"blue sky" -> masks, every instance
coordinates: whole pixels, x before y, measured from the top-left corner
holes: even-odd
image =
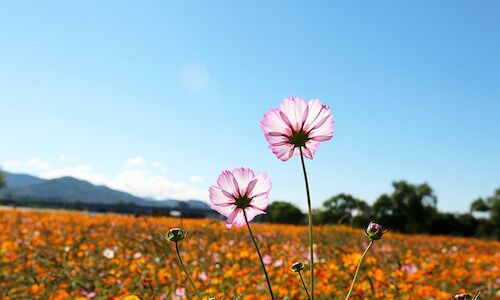
[[[298,158],[283,163],[276,159],[268,148],[258,124],[264,112],[290,95],[320,99],[331,106],[335,122],[335,138],[321,145],[314,160],[308,162],[314,205],[318,206],[328,197],[340,192],[350,193],[371,203],[382,193],[391,191],[391,182],[400,178],[415,183],[429,182],[439,198],[438,208],[449,211],[465,211],[474,198],[491,195],[500,185],[500,75],[500,4],[496,1],[426,1],[412,2],[376,1],[326,1],[307,4],[300,1],[2,1],[0,6],[0,111],[2,134],[0,152],[0,163],[6,170],[36,174],[48,178],[71,175],[145,196],[207,199],[207,187],[214,183],[221,170],[244,166],[269,173],[273,181],[272,199],[287,199],[305,208],[305,196]]]

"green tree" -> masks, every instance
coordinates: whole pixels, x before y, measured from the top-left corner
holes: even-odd
[[[268,222],[272,223],[293,224],[301,224],[305,220],[305,216],[303,212],[299,208],[292,204],[287,202],[281,201],[273,201],[267,209],[267,215],[262,216],[262,220]]]
[[[5,176],[1,168],[0,169],[0,189],[4,188],[5,186],[6,188]]]
[[[437,212],[436,206],[437,204],[437,199],[431,187],[425,183],[417,185],[410,184],[405,181],[398,181],[393,183],[394,191],[391,195],[384,194],[377,199],[373,206],[374,213],[377,220],[386,226],[392,229],[410,233],[429,232],[431,228],[431,219]]]
[[[480,198],[476,200],[472,203],[470,208],[471,212],[478,212],[489,213],[489,219],[484,221],[479,225],[478,232],[479,235],[485,235],[485,233],[489,232],[489,235],[493,235],[495,237],[500,240],[500,189],[497,189],[493,195],[484,200]]]
[[[356,198],[348,194],[341,193],[326,200],[323,204],[322,213],[323,215],[320,219],[325,223],[331,224],[335,223],[340,224],[349,224],[355,226],[364,225],[369,218],[371,213],[370,206],[364,201]]]
[[[470,207],[470,211],[471,213],[476,212],[486,212],[490,211],[490,207],[487,202],[482,199],[483,198],[479,198],[477,199],[471,203]]]
[[[495,190],[495,194],[487,199],[488,206],[490,207],[490,220],[494,229],[493,235],[499,240],[500,240],[500,189]]]

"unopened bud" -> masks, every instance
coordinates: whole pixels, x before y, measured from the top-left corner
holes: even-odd
[[[467,293],[458,293],[460,294],[455,294],[452,299],[455,300],[472,300],[473,298],[471,294]]]
[[[292,271],[295,272],[299,272],[303,270],[304,268],[304,264],[301,262],[296,262],[292,264]]]
[[[373,222],[370,222],[365,232],[365,235],[372,240],[372,241],[381,239],[386,230],[384,230],[382,226],[377,223]]]
[[[170,229],[166,235],[162,235],[165,240],[172,242],[178,242],[184,239],[185,237],[185,235],[181,228],[173,228],[171,229]]]

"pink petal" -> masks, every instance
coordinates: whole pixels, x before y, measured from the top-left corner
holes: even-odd
[[[333,137],[334,125],[333,119],[331,115],[330,115],[321,126],[317,127],[316,127],[309,132],[309,137],[311,138],[315,138],[320,136],[325,137]]]
[[[227,215],[226,226],[227,228],[231,228],[233,224],[232,224],[235,218],[238,213],[238,211],[240,209],[236,209],[238,210],[235,210],[228,216]]]
[[[257,208],[258,209],[262,211],[265,211],[267,208],[269,204],[269,202],[268,195],[266,194],[263,195],[254,197],[251,201],[250,203],[251,207]]]
[[[252,194],[254,188],[257,183],[257,179],[252,179],[254,180],[251,180],[247,187],[246,193],[244,193],[248,196],[246,197],[251,197],[248,195]]]
[[[246,195],[247,188],[250,182],[254,177],[254,174],[252,170],[247,168],[237,168],[232,171],[232,172],[235,179],[239,188],[239,195],[243,196]]]
[[[306,100],[302,98],[296,97],[291,97],[283,100],[280,106],[280,111],[282,112],[282,116],[285,115],[293,127],[292,127],[295,131],[299,131],[301,128],[305,119],[307,118],[308,112],[308,105]]]
[[[266,134],[265,136],[270,146],[279,146],[289,144],[291,145],[287,136],[282,136],[284,135],[279,136],[273,135],[268,135]]]
[[[236,196],[238,195],[239,191],[236,180],[231,172],[226,170],[220,174],[217,181],[217,185],[223,190],[224,190],[230,194]]]
[[[280,116],[284,122],[289,128],[294,129],[294,125],[291,122],[287,116],[284,112],[281,111],[279,112]]]
[[[292,157],[300,154],[300,152],[298,148],[295,147],[291,149],[290,150],[287,154],[284,155],[280,158],[279,159],[283,161],[286,161]]]
[[[287,135],[282,134],[284,133],[276,132],[270,132],[266,134],[269,134],[267,135],[274,136],[284,137]]]
[[[330,108],[326,105],[322,104],[318,99],[314,99],[309,101],[308,105],[309,109],[309,114],[304,124],[304,129],[306,132],[314,129],[320,127],[330,116],[331,118],[331,113]],[[332,120],[333,122],[333,117]]]
[[[316,151],[320,144],[320,142],[312,140],[309,140],[303,148],[303,152],[304,156],[310,159],[313,159],[313,157]]]
[[[311,138],[315,141],[319,141],[318,142],[330,140],[333,136],[315,136]]]
[[[218,212],[222,215],[226,217],[229,217],[237,208],[237,206],[233,204],[229,204],[226,206],[213,204],[209,207],[214,210]]]
[[[245,210],[247,217],[248,222],[252,221],[257,215],[267,214],[263,211],[255,208],[249,207],[250,208],[246,208]]]
[[[280,115],[280,110],[276,108],[270,110],[264,114],[264,116],[260,123],[263,131],[266,135],[272,132],[275,136],[277,132],[285,135],[290,135],[291,131],[290,127],[284,122]]]
[[[289,144],[283,144],[285,145],[275,146],[269,146],[274,154],[275,154],[277,158],[285,161],[289,158],[283,160],[283,157],[287,155],[294,147],[293,145]]]
[[[309,148],[305,147],[303,147],[302,150],[303,155],[307,158],[312,159],[313,159],[313,154],[314,154]]]
[[[255,197],[258,195],[262,195],[266,194],[267,197],[267,195],[271,189],[272,185],[271,181],[269,177],[266,173],[262,172],[257,174],[254,178],[256,181],[255,185],[252,190],[251,193],[249,193],[248,197],[251,198]]]
[[[237,209],[231,213],[226,221],[226,226],[227,228],[231,228],[233,226],[237,226],[237,227],[246,225],[242,209]]]
[[[227,196],[230,196],[218,187],[214,186],[213,186],[209,188],[209,196],[211,203],[217,205],[221,205],[231,203],[235,203],[235,199]]]

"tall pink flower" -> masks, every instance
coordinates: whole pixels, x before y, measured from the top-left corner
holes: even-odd
[[[323,104],[317,99],[310,100],[308,103],[304,98],[295,97],[291,97],[283,100],[278,108],[274,108],[266,112],[260,124],[271,149],[280,160],[285,161],[301,152],[298,148],[302,148],[303,155],[311,160],[320,142],[330,140],[333,136],[333,118],[329,106]]]
[[[244,211],[249,222],[254,219],[257,215],[265,214],[265,210],[269,204],[268,194],[271,188],[271,181],[265,172],[256,174],[250,169],[244,168],[235,168],[232,172],[227,170],[220,174],[217,181],[217,186],[211,186],[209,189],[211,205],[212,209],[227,217],[226,225],[229,229],[233,226],[242,226],[246,225]]]

